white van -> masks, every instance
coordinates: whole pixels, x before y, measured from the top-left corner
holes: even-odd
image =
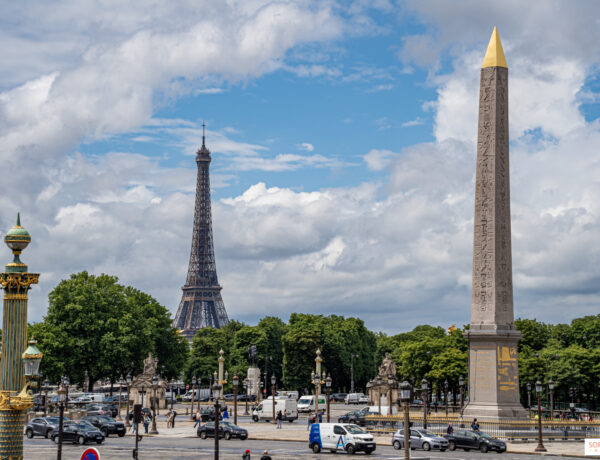
[[[299,397],[299,392],[294,390],[280,390],[282,391],[277,391],[277,396],[280,396],[296,400],[297,401]]]
[[[315,411],[316,407],[315,408],[316,396],[314,395],[306,395],[301,397],[298,401],[297,407],[299,412],[310,412]],[[319,395],[318,403],[319,409],[324,411],[326,408],[326,399],[325,395]]]
[[[316,423],[311,425],[309,440],[309,446],[314,453],[318,453],[323,449],[327,449],[334,453],[338,451],[344,451],[350,454],[360,451],[364,451],[367,455],[376,450],[376,443],[374,437],[370,434],[366,433],[361,427],[353,424],[331,423]]]
[[[368,399],[363,393],[350,393],[346,396],[345,400],[345,404],[347,405],[352,404],[357,404],[355,405],[367,403]]]
[[[255,422],[262,420],[269,421],[273,420],[273,414],[281,411],[283,416],[282,420],[292,422],[298,418],[297,402],[293,399],[281,397],[283,398],[275,398],[275,411],[273,412],[273,398],[266,399],[261,402],[252,413],[252,417]]]

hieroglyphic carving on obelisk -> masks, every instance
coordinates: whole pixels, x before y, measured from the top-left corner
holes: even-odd
[[[508,69],[497,30],[494,28],[481,70],[480,85],[475,202],[471,325],[465,335],[469,338],[469,402],[463,414],[484,417],[522,417],[527,415],[519,402],[519,392],[517,344],[522,334],[514,326],[512,270],[509,164],[508,107]]]

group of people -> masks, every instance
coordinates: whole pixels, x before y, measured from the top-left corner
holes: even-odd
[[[478,432],[480,427],[479,428],[479,424],[476,418],[475,418],[471,424],[471,429],[474,431]],[[451,422],[450,424],[449,422],[446,432],[448,435],[452,435],[454,433],[454,429]]]
[[[320,411],[316,414],[310,414],[307,418],[307,430],[311,428],[309,427],[314,423],[322,423],[323,417],[323,411]]]
[[[251,451],[248,449],[247,448],[242,456],[242,460],[251,460]],[[272,459],[267,450],[264,450],[263,454],[260,459],[261,460],[272,460]]]

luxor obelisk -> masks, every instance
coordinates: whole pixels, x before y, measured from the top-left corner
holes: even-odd
[[[497,30],[495,27],[481,68],[477,152],[475,204],[471,326],[465,334],[469,341],[469,402],[464,411],[465,416],[487,418],[527,418],[527,413],[520,404],[519,391],[517,345],[521,335],[514,325],[512,271],[509,168],[508,105],[508,68]]]

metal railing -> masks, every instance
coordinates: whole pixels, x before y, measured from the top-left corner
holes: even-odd
[[[543,419],[542,424],[543,438],[550,440],[578,440],[593,437],[600,437],[600,422],[594,421],[558,420],[552,421]],[[537,439],[537,420],[500,420],[478,419],[479,430],[485,432],[494,437],[511,441],[520,440],[524,441]],[[364,418],[367,431],[378,433],[392,433],[403,427],[403,420],[401,415],[384,416],[374,415],[369,415]],[[453,416],[427,416],[427,429],[439,435],[446,434],[447,427],[451,422],[455,431],[462,429],[470,430],[472,420]],[[423,428],[423,416],[410,415],[411,428]]]

